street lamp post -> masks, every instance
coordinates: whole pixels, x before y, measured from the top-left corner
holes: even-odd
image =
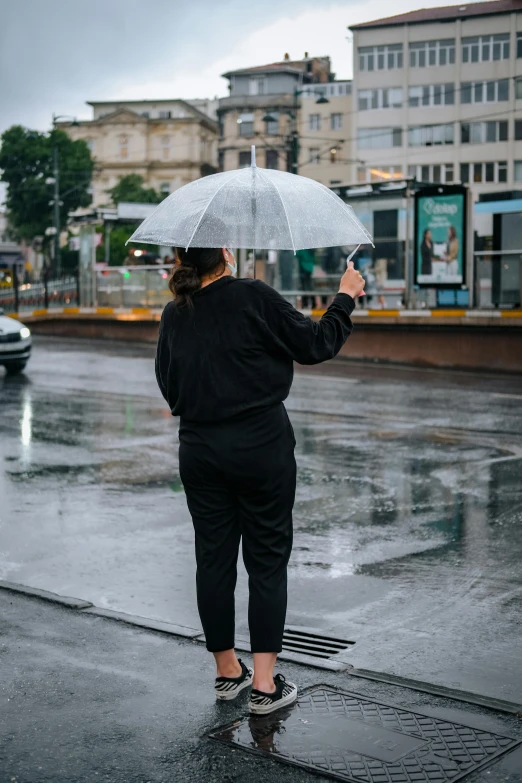
[[[71,119],[73,125],[78,126],[77,118],[66,115],[57,115],[53,114],[52,118],[53,134],[52,158],[53,170],[53,177],[48,179],[48,183],[54,185],[53,199],[52,203],[53,207],[54,247],[54,260],[55,274],[59,277],[61,274],[60,227],[60,208],[59,167],[58,148],[56,138],[56,124],[58,120]]]
[[[291,172],[298,175],[299,163],[299,142],[298,119],[298,114],[299,108],[298,97],[304,93],[308,93],[308,90],[300,90],[294,89],[294,101],[293,114],[290,115],[292,120],[292,130],[290,136],[291,168]],[[316,104],[325,104],[330,102],[327,97],[322,94],[320,94],[316,101]]]
[[[298,120],[298,109],[299,111],[298,97],[302,94],[308,92],[308,90],[300,90],[294,89],[294,102],[292,112],[287,112],[292,122],[291,130],[288,138],[289,140],[289,160],[288,169],[291,173],[298,174],[299,164],[299,143]],[[268,111],[262,119],[267,123],[276,121],[276,118]],[[328,98],[321,94],[316,100],[316,104],[324,104],[329,103]]]

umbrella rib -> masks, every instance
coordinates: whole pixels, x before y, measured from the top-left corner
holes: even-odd
[[[345,211],[351,220],[358,228],[362,228],[372,247],[375,247],[370,234],[364,227],[363,225],[357,225],[358,221],[353,217],[346,205],[341,199],[339,199]],[[335,200],[337,201],[337,197],[331,190],[320,183],[314,180],[310,179],[310,181],[324,191]]]
[[[223,187],[236,179],[242,172],[242,169],[236,176],[228,179],[217,189],[208,202],[203,211],[186,246],[187,251],[204,217],[207,210],[214,199]]]
[[[278,195],[284,211],[292,244],[292,248],[295,256],[295,245],[291,228],[290,223],[285,205],[279,190],[275,182],[274,182],[269,178],[264,175],[262,169],[258,169],[258,171],[268,182],[274,186]]]

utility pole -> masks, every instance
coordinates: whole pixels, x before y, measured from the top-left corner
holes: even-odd
[[[60,203],[59,180],[58,148],[56,138],[56,119],[53,114],[53,146],[52,150],[53,168],[54,190],[53,213],[53,222],[55,230],[54,239],[54,264],[56,277],[60,277],[61,273],[60,235]]]
[[[298,175],[299,161],[299,143],[298,120],[298,115],[299,107],[298,96],[302,93],[296,89],[294,91],[294,102],[292,124],[293,125],[290,142],[291,144],[291,173]]]
[[[73,117],[66,115],[52,115],[52,154],[53,176],[45,182],[54,185],[53,192],[54,194],[52,203],[53,207],[54,248],[54,269],[55,273],[59,278],[61,271],[60,230],[60,209],[61,205],[60,198],[59,175],[59,163],[58,148],[56,134],[58,120],[72,120],[72,125],[75,126],[79,125],[78,121]]]
[[[289,169],[291,173],[298,174],[299,166],[299,154],[300,150],[299,139],[299,127],[298,123],[299,103],[299,96],[308,91],[305,89],[298,90],[296,87],[294,90],[294,99],[293,110],[290,114],[291,122],[291,130],[289,140],[289,158],[290,165]],[[318,104],[325,104],[329,103],[328,97],[320,93],[315,103]]]

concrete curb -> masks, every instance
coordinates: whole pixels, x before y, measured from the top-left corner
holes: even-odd
[[[18,593],[60,604],[68,608],[80,610],[82,614],[88,614],[125,623],[148,630],[164,633],[180,638],[189,639],[201,644],[205,644],[205,637],[201,630],[161,621],[98,607],[90,602],[79,599],[63,596],[44,590],[6,581],[0,579],[0,589]],[[320,669],[340,672],[353,668],[349,663],[332,659],[320,658],[284,650],[278,657],[283,660]],[[245,637],[236,637],[236,649],[245,652],[251,653],[249,640]]]
[[[358,669],[344,660],[322,659],[283,650],[278,656],[279,659],[314,668],[339,672],[347,671],[350,676],[392,685],[463,702],[518,716],[522,715],[522,705],[474,693],[394,675],[363,669]],[[79,610],[83,614],[88,614],[185,639],[189,639],[200,644],[205,644],[205,637],[200,630],[116,611],[97,607],[90,602],[70,597],[63,596],[44,590],[6,581],[0,579],[0,589],[59,604],[67,608]],[[250,653],[250,643],[246,637],[237,637],[235,649]]]
[[[201,630],[182,626],[175,624],[116,611],[97,607],[91,604],[90,607],[82,609],[82,614],[90,614],[123,622],[128,624],[185,638],[193,639],[201,636]]]
[[[4,589],[9,591],[23,594],[57,603],[72,609],[86,609],[92,607],[92,603],[84,600],[71,597],[62,596],[42,589],[29,587],[27,586],[3,580],[0,580],[0,589]]]

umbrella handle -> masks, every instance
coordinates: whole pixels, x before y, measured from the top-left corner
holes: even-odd
[[[347,268],[349,263],[360,247],[361,245],[359,244],[352,252],[348,258],[347,258],[346,262]]]
[[[347,267],[353,257],[360,247],[361,245],[359,244],[350,255],[347,259],[346,263]],[[357,297],[361,297],[366,295],[364,290]]]

